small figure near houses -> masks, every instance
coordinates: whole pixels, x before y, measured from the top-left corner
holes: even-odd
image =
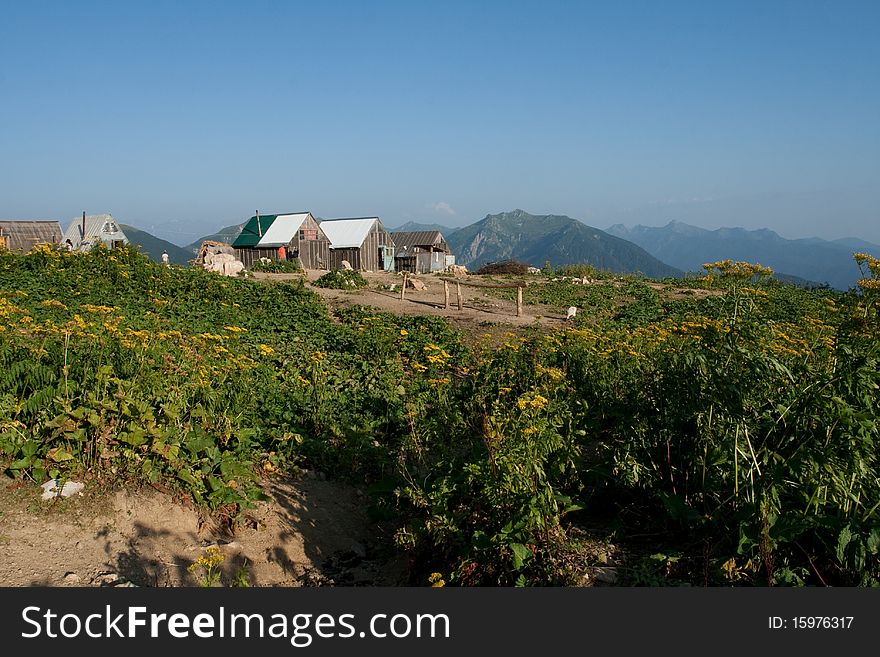
[[[72,242],[69,238],[65,242],[65,251],[69,253],[73,251],[74,249]]]
[[[281,261],[285,261],[287,258],[286,249],[284,245],[282,243],[282,245],[278,247],[278,260]]]
[[[567,311],[567,320],[572,320],[576,317],[577,311],[577,307],[573,306],[570,306]]]
[[[170,266],[169,261],[169,256],[167,252],[168,251],[163,251],[162,256],[162,261],[166,266]]]

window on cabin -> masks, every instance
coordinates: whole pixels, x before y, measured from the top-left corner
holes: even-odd
[[[299,238],[301,241],[310,240],[318,240],[318,233],[317,229],[304,229],[299,231]]]

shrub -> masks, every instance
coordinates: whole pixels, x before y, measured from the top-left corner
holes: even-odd
[[[512,260],[506,260],[497,262],[489,263],[478,269],[476,273],[482,275],[513,274],[518,275],[527,274],[529,265],[520,261]]]
[[[303,271],[298,261],[294,260],[285,261],[281,260],[269,260],[268,262],[260,260],[254,263],[250,270],[256,272],[281,273],[298,273]]]
[[[368,283],[358,271],[350,270],[340,270],[336,269],[329,272],[318,278],[313,284],[318,287],[336,289],[356,289],[366,287]]]

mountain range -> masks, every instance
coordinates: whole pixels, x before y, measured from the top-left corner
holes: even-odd
[[[727,259],[755,262],[772,268],[779,278],[800,279],[816,284],[824,284],[844,290],[855,284],[860,272],[852,257],[854,250],[880,254],[880,246],[853,237],[831,241],[814,238],[787,240],[770,229],[748,230],[741,228],[724,228],[708,230],[674,220],[663,227],[636,226],[628,228],[620,224],[609,227],[606,232],[637,244],[657,258],[679,269],[690,272],[702,271],[702,264]]]
[[[880,246],[857,238],[826,240],[814,238],[788,240],[769,229],[749,230],[738,228],[705,229],[675,220],[662,227],[614,225],[603,231],[564,215],[533,215],[518,209],[490,215],[468,226],[455,228],[432,223],[408,222],[396,228],[389,228],[389,232],[439,230],[447,240],[458,262],[473,270],[489,262],[515,258],[534,266],[588,263],[600,269],[620,273],[639,272],[651,277],[675,277],[687,272],[701,272],[704,263],[728,259],[756,262],[773,268],[777,278],[801,285],[827,285],[844,290],[854,285],[860,274],[851,254],[859,250],[880,256]],[[172,262],[186,264],[206,239],[231,243],[241,231],[243,224],[234,224],[182,247],[130,226],[122,226],[130,240],[157,261],[166,249]]]
[[[587,225],[570,217],[558,215],[533,215],[518,209],[511,212],[489,215],[480,221],[455,231],[446,238],[458,262],[474,270],[489,262],[514,259],[539,267],[548,262],[554,266],[576,263],[588,263],[601,270],[624,273],[640,272],[647,276],[657,278],[681,276],[682,272],[662,262],[637,245]]]

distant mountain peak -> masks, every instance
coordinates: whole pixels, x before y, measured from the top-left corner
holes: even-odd
[[[818,284],[827,283],[844,291],[854,284],[858,276],[858,269],[852,259],[849,247],[857,242],[845,239],[843,243],[814,239],[788,240],[769,228],[751,230],[740,227],[726,227],[710,230],[696,227],[676,221],[672,221],[661,227],[636,226],[630,229],[609,228],[609,232],[638,244],[655,257],[685,271],[700,271],[702,263],[728,259],[753,262],[772,267],[780,279],[795,278]]]
[[[553,265],[588,263],[600,269],[625,273],[641,271],[644,275],[658,277],[675,276],[682,273],[652,257],[643,249],[626,240],[589,226],[580,221],[564,215],[533,215],[519,208],[513,210],[489,215],[482,220],[458,230],[448,240],[459,263],[474,268],[490,262],[513,258],[539,267],[548,261]]]

